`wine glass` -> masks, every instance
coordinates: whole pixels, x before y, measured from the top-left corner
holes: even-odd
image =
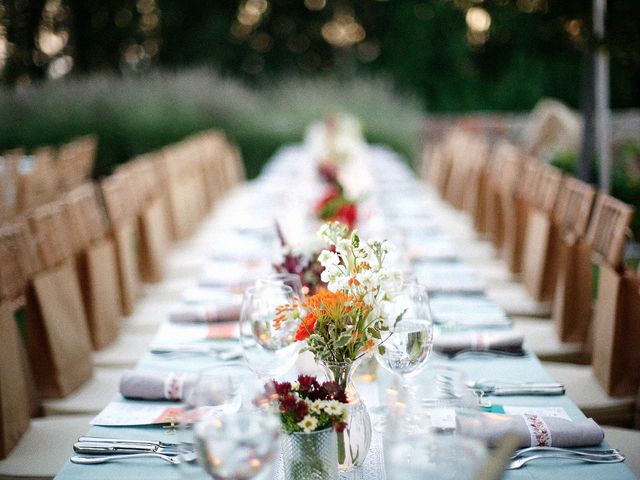
[[[295,295],[292,288],[287,285],[267,282],[247,289],[244,294],[240,317],[240,340],[246,362],[250,369],[264,382],[272,378],[276,378],[283,374],[292,367],[296,360],[299,348],[299,344],[295,342],[295,332],[298,326],[293,322],[283,322],[278,329],[274,323],[277,307],[289,304],[293,304]]]
[[[255,286],[259,288],[263,288],[269,284],[284,285],[291,287],[294,293],[299,299],[303,298],[303,287],[299,275],[292,273],[285,273],[273,273],[259,277],[255,282]]]
[[[394,298],[387,310],[387,314],[390,320],[390,332],[387,338],[383,341],[384,353],[377,353],[377,358],[383,367],[402,378],[404,384],[408,386],[408,379],[417,375],[425,367],[433,342],[433,321],[431,315],[426,287],[415,281],[404,284],[401,293]]]
[[[413,399],[415,394],[408,380],[420,373],[424,368],[432,347],[433,337],[433,325],[426,288],[415,280],[404,284],[401,292],[392,301],[385,311],[391,324],[389,334],[383,341],[384,353],[377,352],[376,357],[379,363],[386,369],[400,378],[403,387]],[[377,431],[383,431],[386,421],[383,417],[378,419],[374,426]],[[382,408],[377,413],[383,414],[386,409]]]
[[[188,478],[196,473],[201,472],[201,466],[198,462],[194,463],[194,449],[195,439],[193,425],[202,420],[225,414],[237,414],[243,403],[243,391],[248,379],[252,381],[254,377],[244,364],[237,362],[229,362],[206,368],[200,371],[195,381],[183,384],[184,394],[184,404],[180,413],[179,444],[184,476]]]
[[[194,427],[194,434],[199,461],[205,470],[214,480],[242,480],[256,478],[270,469],[279,452],[280,421],[272,412],[260,409],[254,409],[240,413],[225,413],[215,417],[201,420]]]

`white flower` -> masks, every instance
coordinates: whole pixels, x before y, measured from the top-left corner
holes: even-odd
[[[325,402],[324,409],[326,413],[332,416],[342,416],[345,410],[344,404],[335,400],[330,400]]]
[[[302,428],[305,433],[309,433],[313,431],[317,428],[318,422],[316,418],[310,415],[306,415],[301,421],[296,424]]]
[[[330,266],[339,265],[340,260],[337,254],[328,250],[323,250],[319,256],[318,260],[321,265],[326,268]]]
[[[321,400],[316,400],[312,402],[311,402],[307,400],[306,402],[308,406],[309,412],[316,414],[320,414],[323,409],[323,405],[325,403]]]

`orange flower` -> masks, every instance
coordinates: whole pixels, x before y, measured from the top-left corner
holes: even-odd
[[[309,312],[305,317],[298,327],[295,336],[295,341],[302,341],[307,339],[314,331],[315,324],[317,320],[316,316],[313,312]]]

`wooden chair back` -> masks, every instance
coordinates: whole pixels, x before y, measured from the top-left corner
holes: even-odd
[[[554,213],[554,220],[558,227],[562,237],[566,239],[569,235],[575,238],[583,238],[586,232],[595,196],[595,189],[590,185],[572,177],[567,176],[564,180],[562,186],[559,191],[557,204]]]
[[[0,228],[0,302],[23,303],[25,290],[27,281],[21,268],[18,239],[18,225],[14,224],[8,224]]]
[[[18,169],[19,163],[24,154],[23,149],[14,149],[14,150],[3,152],[0,156],[0,222],[4,222],[13,219],[17,213],[17,197]]]
[[[56,195],[57,191],[57,185],[54,165],[56,153],[54,147],[41,147],[31,155],[24,157],[21,163],[23,166],[19,171],[17,187],[17,208],[18,212],[24,212],[51,201]]]
[[[120,171],[104,179],[101,183],[101,189],[104,202],[111,226],[112,234],[115,241],[118,266],[118,272],[122,312],[125,316],[133,313],[136,301],[141,292],[141,288],[139,268],[137,218],[138,198],[132,188],[128,173]]]
[[[501,156],[496,170],[499,175],[499,194],[502,235],[501,244],[503,257],[512,273],[519,273],[521,269],[521,263],[526,217],[520,197],[522,190],[522,181],[523,169],[526,173],[527,164],[520,151],[514,145],[504,144],[499,151]],[[525,182],[527,177],[525,174]]]
[[[78,274],[75,265],[62,203],[58,201],[35,208],[28,218],[31,234],[36,237],[38,257],[41,270],[34,274],[27,290],[27,334],[28,350],[38,390],[41,396],[59,397],[64,396],[76,389],[91,376],[93,368],[91,357],[91,344]]]
[[[467,186],[464,190],[462,208],[469,213],[472,219],[474,226],[479,233],[484,233],[486,206],[484,200],[486,196],[485,192],[487,179],[487,166],[489,151],[489,143],[483,136],[475,135],[470,142],[470,151],[474,153],[470,158],[470,162],[469,171],[467,179]]]
[[[64,211],[60,202],[53,202],[34,209],[28,218],[29,225],[37,241],[37,249],[40,266],[44,269],[54,267],[70,257],[72,253],[71,242],[64,215]]]
[[[615,269],[620,268],[626,240],[633,214],[632,207],[606,194],[598,194],[594,211],[587,234],[587,240],[593,251],[597,261],[603,261]]]
[[[523,282],[529,294],[538,302],[549,301],[553,298],[558,271],[559,262],[557,245],[558,241],[558,231],[553,220],[553,212],[562,180],[562,174],[558,169],[542,163],[538,168],[536,190],[530,195],[531,203],[526,214],[525,236],[524,237],[522,259]]]
[[[102,205],[98,197],[98,193],[96,185],[92,183],[86,183],[75,188],[65,195],[63,201],[67,224],[70,234],[70,238],[73,252],[77,254],[86,250],[91,244],[104,238],[107,231],[107,227],[105,215]]]
[[[166,254],[169,244],[170,236],[167,213],[168,205],[167,195],[158,176],[156,165],[159,159],[157,154],[148,154],[136,158],[123,165],[117,172],[125,172],[133,190],[139,192],[137,219],[139,236],[139,258],[140,276],[145,282],[154,283],[159,282],[164,276],[164,266]]]
[[[67,191],[87,181],[90,177],[94,167],[97,149],[97,137],[90,135],[77,138],[59,148],[56,164],[56,168],[58,175],[58,183],[60,191]]]
[[[593,311],[592,249],[584,239],[595,196],[595,189],[582,181],[566,176],[559,191],[557,204],[554,213],[554,222],[558,233],[554,248],[558,253],[558,272],[554,294],[552,317],[556,331],[561,341],[586,343]]]
[[[74,251],[84,304],[87,319],[93,347],[98,351],[116,339],[120,331],[121,302],[118,264],[114,239],[106,235],[107,229],[102,205],[98,199],[96,186],[90,182],[75,188],[66,195],[63,200],[69,230],[76,239]]]

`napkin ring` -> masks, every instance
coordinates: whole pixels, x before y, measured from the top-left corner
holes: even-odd
[[[543,446],[548,447],[552,446],[552,439],[550,430],[544,420],[539,415],[524,413],[523,417],[529,431],[531,440],[531,446],[535,447],[538,446]]]

